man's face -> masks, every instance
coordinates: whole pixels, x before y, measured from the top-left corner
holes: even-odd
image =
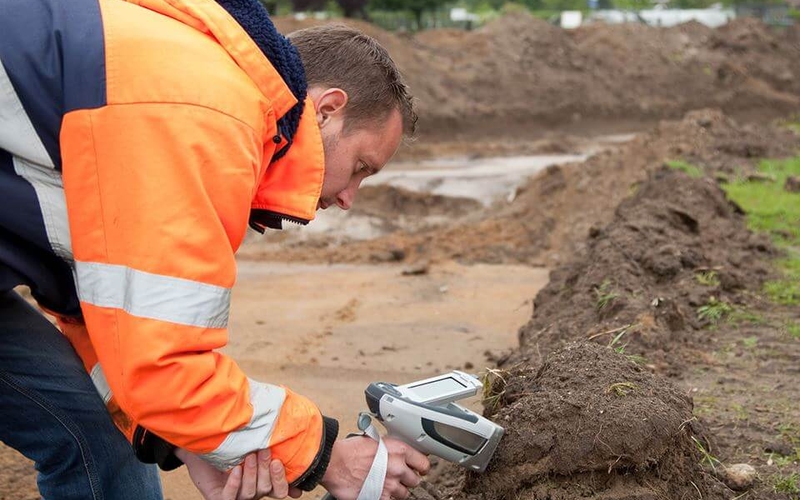
[[[344,126],[344,107],[348,96],[340,89],[310,89],[309,93],[315,102],[323,143],[325,159],[325,171],[322,190],[317,209],[324,209],[335,205],[344,210],[348,210],[354,203],[359,186],[364,179],[379,172],[397,150],[403,135],[401,113],[395,109],[385,118],[370,126],[365,125],[357,126],[345,131]]]

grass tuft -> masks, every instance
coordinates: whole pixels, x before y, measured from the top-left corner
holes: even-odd
[[[800,474],[796,473],[794,473],[787,475],[777,474],[772,477],[773,488],[776,493],[800,494]]]
[[[716,466],[722,464],[721,461],[711,454],[705,447],[696,437],[692,436],[691,438],[695,444],[695,446],[702,456],[701,460],[701,464],[708,464],[714,472],[716,470]]]
[[[482,401],[483,406],[492,414],[498,409],[503,396],[505,395],[508,378],[511,373],[507,370],[487,368],[485,373],[482,375],[481,380],[483,384]]]
[[[712,271],[702,272],[698,273],[695,277],[696,281],[700,284],[704,286],[715,287],[719,286],[720,282],[719,278],[716,271]]]
[[[703,171],[698,167],[681,160],[672,160],[665,162],[667,166],[673,169],[682,171],[688,175],[693,178],[700,178],[704,176]]]
[[[620,296],[619,294],[611,289],[612,285],[610,279],[605,279],[600,285],[594,288],[595,299],[595,307],[597,311],[601,311],[613,302],[613,300]]]
[[[732,306],[726,302],[717,300],[714,296],[710,296],[706,304],[697,308],[698,319],[711,322],[712,324],[716,324],[720,320],[731,313],[734,310]]]
[[[613,394],[619,397],[622,397],[639,388],[635,383],[629,382],[619,382],[611,385],[605,390],[606,394]]]
[[[786,333],[792,338],[800,340],[800,323],[792,321],[788,321],[785,326]]]

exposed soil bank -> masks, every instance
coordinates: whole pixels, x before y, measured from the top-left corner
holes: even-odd
[[[592,25],[566,31],[521,12],[509,15],[472,32],[445,29],[399,36],[358,21],[348,21],[380,40],[396,60],[418,100],[422,141],[458,138],[467,141],[489,136],[532,139],[557,129],[573,133],[606,129],[606,133],[627,132],[647,128],[662,118],[678,118],[691,109],[718,107],[734,117],[748,121],[770,119],[800,109],[800,25],[776,32],[754,19],[742,18],[714,30],[694,22],[670,28],[659,28],[636,24],[616,25]],[[286,32],[316,23],[279,18],[277,27]]]
[[[665,121],[649,132],[599,154],[582,163],[550,167],[488,210],[470,213],[461,218],[449,217],[446,223],[399,232],[368,241],[342,243],[329,239],[316,239],[277,249],[255,247],[248,250],[248,257],[292,261],[371,262],[425,259],[456,259],[463,262],[520,263],[552,267],[564,262],[575,252],[585,247],[591,227],[601,227],[611,221],[616,206],[635,191],[635,186],[667,160],[681,159],[708,166],[715,171],[729,174],[751,168],[757,157],[783,157],[793,155],[800,145],[800,138],[786,129],[768,125],[740,124],[717,110],[701,110],[688,113],[681,121]],[[397,213],[388,211],[383,215],[389,222],[397,217]]]

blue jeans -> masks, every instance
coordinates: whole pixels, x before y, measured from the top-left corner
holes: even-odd
[[[37,482],[42,497],[47,500],[162,500],[161,484],[156,466],[143,464],[137,460],[127,439],[115,427],[102,400],[95,389],[79,358],[65,337],[35,309],[14,292],[0,292],[0,440],[34,461],[38,472]]]

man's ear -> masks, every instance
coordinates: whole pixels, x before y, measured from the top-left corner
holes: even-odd
[[[346,105],[348,101],[348,95],[344,90],[337,88],[330,88],[323,90],[317,90],[317,92],[309,92],[315,105],[318,124],[321,128],[335,118],[343,118]]]

